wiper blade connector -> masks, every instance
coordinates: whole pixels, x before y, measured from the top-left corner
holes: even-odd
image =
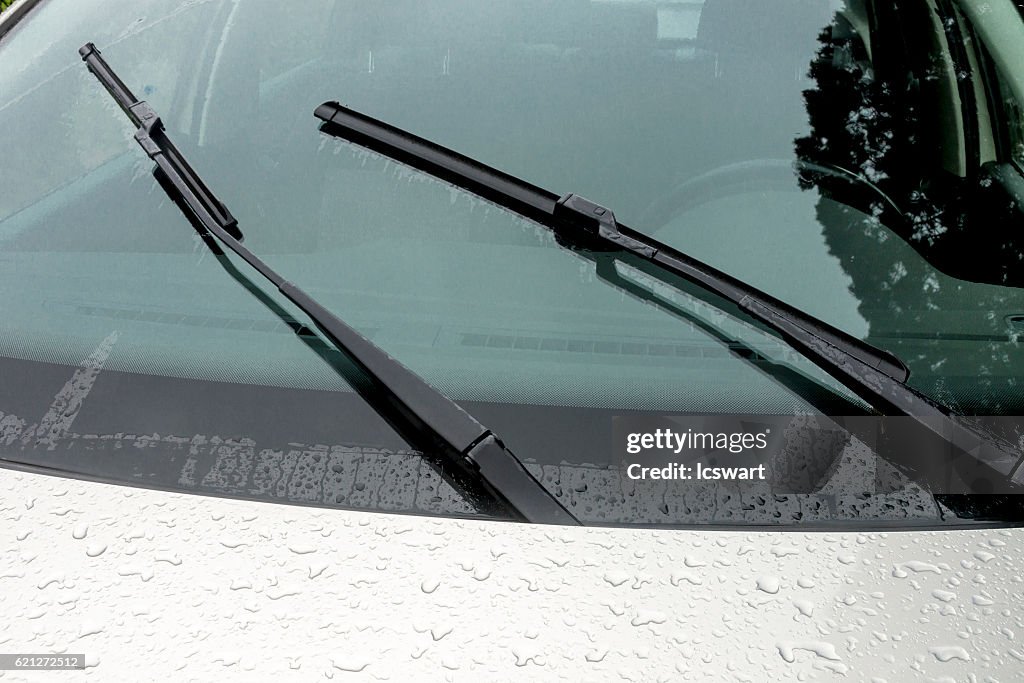
[[[443,453],[458,470],[480,485],[516,518],[529,522],[570,525],[579,525],[579,521],[533,476],[497,436],[454,402],[332,313],[299,287],[285,279],[241,243],[241,233],[234,218],[223,203],[212,193],[167,136],[159,117],[149,105],[137,99],[103,59],[94,45],[90,43],[79,50],[83,60],[137,128],[136,140],[161,170],[180,200],[203,229],[249,264],[310,318],[320,331],[362,371],[387,409],[381,412],[385,418],[398,423],[402,432],[415,434],[419,441]]]

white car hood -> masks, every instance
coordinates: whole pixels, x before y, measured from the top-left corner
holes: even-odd
[[[0,672],[0,680],[446,680],[717,680],[1018,681],[1024,668],[1024,530],[862,533],[675,531],[561,528],[338,511],[159,492],[0,469],[0,614],[0,653],[85,653],[88,667],[83,671],[51,673]]]

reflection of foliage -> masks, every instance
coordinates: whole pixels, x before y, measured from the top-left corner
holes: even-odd
[[[1017,242],[1019,207],[1001,193],[989,174],[992,169],[972,167],[969,150],[957,151],[954,107],[974,105],[968,100],[962,105],[942,89],[959,85],[946,83],[951,69],[950,57],[939,52],[934,38],[924,30],[908,35],[872,33],[874,60],[885,65],[876,69],[860,36],[840,17],[818,37],[821,44],[809,71],[817,87],[804,93],[812,133],[795,141],[796,156],[803,161],[847,171],[860,179],[860,189],[834,179],[809,177],[801,183],[806,190],[814,185],[877,219],[912,246],[931,266],[963,280],[1020,286],[1024,281]],[[958,153],[967,159],[966,178],[956,171]],[[957,76],[973,91],[970,71],[959,71]],[[912,23],[923,19],[908,11],[898,19]]]
[[[822,45],[811,65],[810,74],[817,87],[804,93],[812,133],[795,141],[797,158],[820,166],[843,169],[866,181],[861,188],[847,181],[810,174],[800,181],[805,190],[818,186],[827,195],[858,210],[837,210],[836,203],[819,201],[818,212],[831,253],[837,256],[852,279],[855,296],[862,302],[861,312],[875,329],[897,329],[896,319],[906,315],[905,304],[928,305],[919,295],[930,292],[922,283],[933,273],[922,260],[913,263],[877,257],[897,253],[884,244],[892,236],[882,223],[919,249],[931,245],[933,241],[920,242],[922,231],[914,228],[915,219],[940,216],[943,212],[928,202],[928,178],[908,160],[918,157],[915,148],[918,144],[917,107],[891,82],[878,77],[869,60],[866,49],[856,34],[837,25],[826,29],[818,36]],[[910,301],[901,301],[893,288],[898,286]],[[883,195],[897,204],[897,211],[883,199]],[[878,191],[865,191],[872,184]],[[866,216],[870,225],[861,224]],[[887,312],[878,320],[880,311]]]
[[[818,88],[803,93],[814,132],[795,142],[797,158],[822,165],[848,170],[874,186],[901,209],[898,213],[882,216],[886,208],[876,200],[863,203],[858,207],[878,217],[931,260],[942,259],[943,243],[955,241],[955,234],[963,230],[963,212],[955,193],[950,192],[948,181],[938,169],[937,154],[927,146],[935,144],[928,127],[935,124],[920,114],[929,110],[919,100],[921,82],[933,80],[937,65],[926,60],[922,69],[907,63],[883,79],[875,72],[862,41],[852,30],[846,31],[838,25],[827,29],[818,37],[822,44],[811,66],[810,74]],[[814,180],[806,180],[803,186],[808,189]]]
[[[857,172],[874,183],[881,183],[889,177],[884,169],[890,166],[895,146],[898,119],[894,115],[894,100],[888,87],[878,83],[858,41],[837,36],[830,26],[819,36],[822,45],[811,65],[810,76],[819,85],[816,89],[805,91],[804,95],[813,130],[812,135],[796,140],[797,158],[826,166],[836,166]],[[804,181],[805,190],[811,183]]]
[[[941,121],[931,105],[939,64],[927,50],[927,40],[907,46],[902,40],[881,59],[879,44],[874,44],[874,58],[888,69],[878,74],[859,38],[839,20],[819,36],[821,46],[809,71],[817,87],[804,93],[812,131],[794,143],[800,161],[846,171],[860,180],[843,180],[843,175],[805,174],[801,187],[821,191],[817,212],[828,247],[850,277],[860,312],[870,325],[869,341],[897,354],[911,366],[911,383],[952,407],[995,414],[1020,412],[1024,401],[1015,379],[1022,374],[1004,317],[1024,306],[1024,297],[1011,290],[980,283],[1020,286],[1024,270],[1017,265],[1022,251],[1002,229],[1010,223],[997,195],[986,194],[995,184],[978,168],[961,177],[942,168]]]

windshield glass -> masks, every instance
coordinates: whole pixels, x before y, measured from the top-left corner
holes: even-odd
[[[800,415],[813,422],[867,408],[775,336],[617,263],[611,279],[600,254],[564,249],[540,226],[357,146],[322,136],[311,113],[324,100],[336,100],[557,192],[573,191],[614,209],[618,218],[904,360],[914,387],[961,414],[1024,414],[1018,335],[1024,328],[1016,223],[1020,222],[1020,75],[1006,68],[1024,44],[1024,27],[1012,2],[998,3],[1018,24],[998,31],[952,2],[779,1],[631,2],[316,1],[297,9],[273,0],[135,2],[128,13],[110,0],[45,0],[0,42],[0,273],[7,298],[0,339],[0,457],[86,476],[200,492],[424,514],[479,514],[464,496],[404,442],[344,381],[341,355],[301,328],[302,314],[238,265],[226,270],[159,187],[126,119],[79,60],[78,47],[94,41],[130,88],[157,109],[174,141],[239,221],[250,249],[491,428],[585,524],[935,524],[1019,517],[1007,502],[938,499],[847,433],[832,431],[810,454],[774,464],[801,473],[801,492],[764,485],[688,487],[637,484],[623,476],[613,421],[670,414]],[[624,280],[656,294],[667,307],[609,280]]]

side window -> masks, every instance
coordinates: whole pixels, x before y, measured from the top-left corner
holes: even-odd
[[[998,161],[1014,161],[1020,167],[1024,162],[1024,79],[1021,75],[1020,65],[1024,59],[1024,6],[1018,0],[994,0],[986,3],[961,2],[960,9],[970,26],[970,31],[978,61],[982,66],[993,123],[993,135],[997,138],[999,150]]]
[[[951,8],[945,1],[931,1],[922,3],[918,19],[921,27],[919,34],[911,25],[910,30],[916,34],[911,53],[911,68],[916,70],[922,115],[920,122],[921,133],[928,140],[919,148],[927,154],[936,154],[935,160],[947,172],[963,178],[970,172],[974,129],[965,115],[973,106],[967,86],[970,82],[970,74],[962,52],[962,38]]]
[[[998,82],[998,93],[1000,97],[1001,112],[1005,122],[1009,147],[1009,157],[1020,166],[1024,167],[1024,108],[1018,100],[1013,95],[1005,79],[1000,74],[997,78]]]

